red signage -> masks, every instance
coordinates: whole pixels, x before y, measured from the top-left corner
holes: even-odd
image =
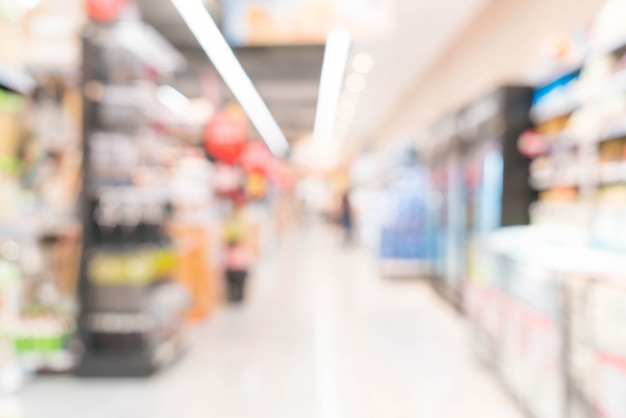
[[[208,152],[217,159],[229,164],[235,164],[239,159],[246,146],[247,126],[245,119],[235,117],[227,113],[217,113],[207,127],[205,133],[205,145]]]

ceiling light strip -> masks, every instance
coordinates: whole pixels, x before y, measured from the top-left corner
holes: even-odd
[[[320,82],[320,87],[317,106],[313,138],[316,143],[327,143],[333,139],[335,125],[344,76],[347,64],[350,48],[351,41],[349,32],[343,28],[335,28],[329,34],[327,38]]]
[[[189,111],[191,107],[191,101],[184,95],[174,88],[168,85],[162,85],[157,90],[157,100],[164,106],[174,113],[181,115]]]
[[[231,90],[270,149],[276,156],[285,156],[289,148],[288,141],[252,82],[244,70],[213,19],[200,0],[172,0],[172,2],[225,82]]]

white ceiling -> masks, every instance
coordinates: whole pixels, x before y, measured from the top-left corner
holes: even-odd
[[[355,45],[354,52],[368,52],[374,57],[374,66],[368,77],[367,86],[360,99],[355,116],[351,124],[348,138],[352,141],[368,141],[372,139],[381,126],[401,104],[406,98],[407,91],[417,84],[419,78],[425,74],[479,12],[487,4],[488,0],[395,0],[394,9],[397,29],[388,38],[365,42]]]
[[[376,132],[406,98],[405,94],[433,65],[489,0],[390,0],[393,4],[395,29],[387,38],[353,44],[353,53],[368,52],[374,57],[374,66],[368,77],[366,89],[361,93],[355,116],[348,124],[338,125],[338,131],[349,129],[348,139],[362,143],[375,138]],[[282,128],[291,140],[312,130],[323,54],[323,46],[286,46],[282,47],[267,47],[239,48],[235,52]],[[188,69],[175,80],[174,85],[187,95],[194,96],[200,93],[199,76],[210,67],[210,63],[172,5],[170,0],[138,0],[146,20],[153,25],[185,55],[189,64]],[[220,2],[213,1],[217,11]]]

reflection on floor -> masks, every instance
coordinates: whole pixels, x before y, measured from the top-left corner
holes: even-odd
[[[374,261],[360,250],[343,250],[339,238],[326,229],[316,228],[290,236],[277,252],[261,264],[251,285],[248,303],[241,308],[226,308],[193,333],[191,351],[171,369],[150,380],[78,380],[74,378],[39,378],[27,386],[18,396],[28,418],[312,418],[516,418],[521,416],[490,374],[475,362],[469,344],[468,331],[461,318],[451,311],[423,282],[379,279]]]

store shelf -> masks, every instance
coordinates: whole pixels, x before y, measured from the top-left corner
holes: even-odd
[[[156,87],[182,65],[180,54],[151,28],[142,24],[118,24],[111,26],[99,26],[94,23],[90,35],[85,37],[84,67],[91,69],[85,81],[96,80],[103,87],[97,100],[86,100],[84,132],[85,178],[83,184],[83,225],[85,234],[80,282],[81,310],[78,323],[84,353],[76,369],[79,376],[143,377],[151,375],[175,359],[182,351],[181,338],[188,301],[188,294],[180,283],[171,280],[175,264],[175,248],[166,228],[171,210],[171,196],[165,183],[156,181],[172,161],[167,158],[157,158],[154,154],[164,155],[164,149],[158,149],[160,136],[151,121],[157,113]],[[134,186],[123,180],[140,177],[145,178],[141,186]],[[128,73],[128,79],[115,78],[116,73]],[[100,41],[104,37],[111,41],[105,45]]]
[[[45,236],[57,236],[66,233],[79,233],[80,229],[80,224],[77,220],[65,219],[53,219],[52,217],[44,219],[36,215],[32,217],[20,219],[11,224],[0,224],[0,237],[5,238],[23,239],[44,237]]]
[[[585,60],[581,58],[581,59],[576,61],[555,66],[548,71],[543,74],[540,74],[536,77],[534,77],[535,81],[534,85],[541,86],[545,86],[558,80],[562,78],[575,73],[581,70],[585,64]]]
[[[554,174],[546,174],[544,175],[538,175],[532,176],[529,182],[530,186],[535,190],[541,191],[546,190],[560,188],[577,188],[582,186],[582,182],[578,176],[569,176]]]
[[[622,70],[613,74],[603,81],[594,81],[580,80],[573,84],[558,89],[557,92],[551,92],[549,97],[543,98],[539,103],[535,105],[531,111],[531,116],[536,123],[541,124],[570,115],[578,109],[585,107],[594,106],[616,96],[621,93],[626,92],[626,70]]]
[[[601,45],[598,45],[592,48],[587,55],[587,59],[595,59],[612,54],[614,54],[621,50],[626,48],[626,37],[619,37],[615,39],[607,42]]]
[[[626,70],[621,70],[609,76],[606,80],[597,82],[583,80],[575,87],[575,95],[576,101],[579,106],[593,106],[598,104],[609,98],[617,96],[618,94],[626,92]]]
[[[596,46],[584,53],[580,59],[571,62],[558,65],[543,74],[541,74],[535,78],[535,85],[540,86],[547,85],[561,78],[574,73],[583,69],[587,62],[601,57],[616,53],[622,49],[626,48],[626,38],[618,38],[618,39]]]
[[[15,93],[24,95],[28,95],[35,89],[35,81],[30,75],[23,71],[13,69],[0,64],[0,88]]]
[[[599,143],[615,139],[626,137],[626,118],[625,118],[604,127],[602,131],[599,136],[594,141]]]
[[[138,22],[119,23],[109,29],[110,39],[113,39],[137,57],[145,64],[162,74],[171,74],[183,68],[186,64],[184,56],[169,43],[162,35],[149,25]]]
[[[574,176],[559,175],[552,172],[547,172],[540,175],[534,175],[530,180],[530,185],[536,190],[546,190],[558,188],[576,188],[581,187],[583,183],[581,179],[580,175]],[[603,185],[626,182],[626,162],[616,162],[614,163],[603,163],[596,168],[596,181],[591,182]]]
[[[76,374],[82,377],[149,377],[176,361],[186,350],[186,341],[183,331],[178,331],[171,336],[158,343],[139,350],[126,351],[114,350],[88,351],[83,357]]]
[[[75,353],[74,353],[69,350],[63,350],[55,353],[49,353],[45,355],[41,354],[37,354],[22,356],[20,360],[22,363],[27,364],[29,370],[36,370],[38,374],[62,374],[69,373],[75,369],[77,357]]]
[[[626,162],[613,162],[609,163],[605,163],[601,164],[598,168],[598,179],[599,183],[603,185],[617,183],[626,182]]]
[[[534,122],[538,124],[542,124],[553,120],[569,116],[579,107],[579,103],[573,94],[560,100],[555,100],[554,102],[545,104],[540,104],[534,107],[531,111],[531,116]]]
[[[31,375],[26,369],[16,362],[13,362],[0,369],[0,396],[6,396],[14,393],[28,381]]]
[[[530,207],[531,218],[535,224],[551,223],[580,225],[589,222],[593,213],[593,207],[588,204],[576,202],[565,203],[557,202],[536,202]]]

